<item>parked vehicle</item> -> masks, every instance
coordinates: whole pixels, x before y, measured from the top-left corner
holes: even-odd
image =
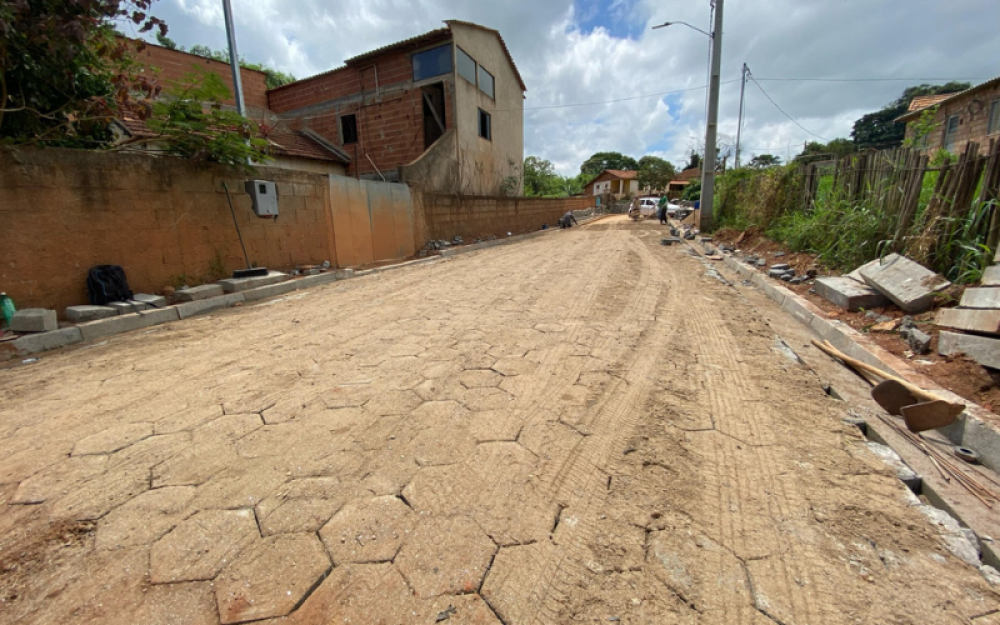
[[[641,219],[655,217],[657,212],[657,208],[658,198],[654,197],[645,197],[635,199],[629,209],[629,216],[633,219]]]

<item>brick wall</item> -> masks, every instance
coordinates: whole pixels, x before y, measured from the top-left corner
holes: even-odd
[[[0,223],[4,223],[0,257],[0,290],[10,294],[20,308],[36,306],[60,310],[69,305],[86,303],[85,279],[88,268],[98,264],[122,264],[134,291],[155,292],[182,279],[191,283],[214,277],[210,271],[220,267],[228,274],[245,264],[221,182],[228,183],[251,261],[276,269],[289,269],[298,264],[335,261],[336,255],[326,176],[262,168],[261,175],[278,182],[280,217],[276,222],[255,217],[241,183],[243,176],[227,168],[169,158],[50,149],[42,150],[0,150]]]
[[[493,235],[503,237],[508,232],[520,234],[541,229],[544,223],[553,228],[557,224],[557,220],[569,210],[583,210],[593,207],[595,202],[593,197],[579,197],[555,199],[478,196],[462,196],[427,193],[414,193],[417,203],[418,226],[417,230],[418,244],[422,246],[427,240],[451,240],[457,235],[468,241]]]
[[[943,147],[947,118],[953,115],[958,115],[959,125],[955,138],[954,153],[958,154],[964,151],[967,143],[971,141],[979,143],[981,153],[988,148],[990,139],[1000,139],[1000,133],[987,134],[991,107],[993,102],[1000,100],[1000,83],[939,106],[934,120],[937,126],[927,137],[927,144],[923,152],[933,154]],[[906,138],[915,138],[915,126],[920,117],[907,123]]]
[[[168,90],[171,82],[182,82],[185,75],[194,72],[196,67],[217,73],[223,80],[232,94],[236,94],[233,85],[231,68],[229,64],[208,59],[195,55],[147,43],[145,50],[139,54],[137,60],[145,66],[159,70],[158,79]],[[244,92],[244,100],[247,108],[261,111],[268,109],[268,100],[264,72],[241,68],[241,75]],[[225,103],[235,106],[235,99],[231,98]]]
[[[355,66],[344,67],[270,91],[268,95],[270,108],[297,129],[309,128],[345,150],[353,159],[347,171],[350,176],[372,174],[396,169],[413,161],[425,151],[421,89],[413,85],[410,55],[404,51],[383,55]],[[339,117],[348,114],[357,115],[358,143],[344,145],[339,126]],[[454,127],[454,87],[449,76],[442,76],[445,86],[445,129]]]

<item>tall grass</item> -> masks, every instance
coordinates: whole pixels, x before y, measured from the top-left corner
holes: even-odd
[[[898,233],[899,219],[882,209],[881,197],[873,196],[859,200],[851,199],[832,186],[832,175],[820,178],[814,206],[808,210],[803,206],[802,183],[795,164],[761,171],[743,169],[726,173],[718,179],[716,203],[720,226],[742,229],[759,228],[771,238],[788,246],[791,250],[816,254],[822,264],[832,269],[847,271],[890,252],[917,255],[932,269],[958,284],[977,283],[993,258],[993,252],[986,244],[992,214],[997,208],[996,201],[977,203],[955,216],[928,216],[926,210],[932,199],[939,172],[930,171],[925,175],[914,220],[906,232]],[[927,232],[934,232],[928,252]]]

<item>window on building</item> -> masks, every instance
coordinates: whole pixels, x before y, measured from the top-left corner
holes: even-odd
[[[947,118],[943,145],[944,149],[953,152],[955,147],[956,138],[958,133],[959,125],[959,115],[952,115]]]
[[[988,129],[988,134],[995,134],[1000,133],[1000,99],[998,99],[993,101],[990,109],[990,115]]]
[[[447,44],[439,47],[414,54],[412,58],[413,74],[414,81],[418,81],[452,72],[452,59],[451,44]]]
[[[495,99],[494,86],[494,77],[480,65],[478,71],[479,86],[480,90],[491,98]]]
[[[492,140],[491,121],[491,115],[479,108],[479,136],[488,140]]]
[[[474,85],[476,85],[476,81],[477,65],[473,58],[466,53],[460,48],[456,47],[457,66],[458,74]]]
[[[340,117],[340,130],[343,145],[357,143],[358,139],[357,121],[356,114],[348,114]]]

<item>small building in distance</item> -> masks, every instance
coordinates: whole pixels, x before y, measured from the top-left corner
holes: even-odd
[[[617,200],[638,196],[640,190],[636,170],[617,170],[609,169],[601,172],[584,186],[584,196],[612,196]]]
[[[906,123],[906,138],[914,142],[914,147],[927,154],[932,154],[941,149],[957,154],[963,151],[969,142],[977,142],[984,148],[988,146],[990,139],[1000,139],[1000,76],[961,92],[952,94],[917,97],[911,103],[909,111],[896,120]],[[931,111],[933,123],[930,129],[919,123],[926,111]]]

